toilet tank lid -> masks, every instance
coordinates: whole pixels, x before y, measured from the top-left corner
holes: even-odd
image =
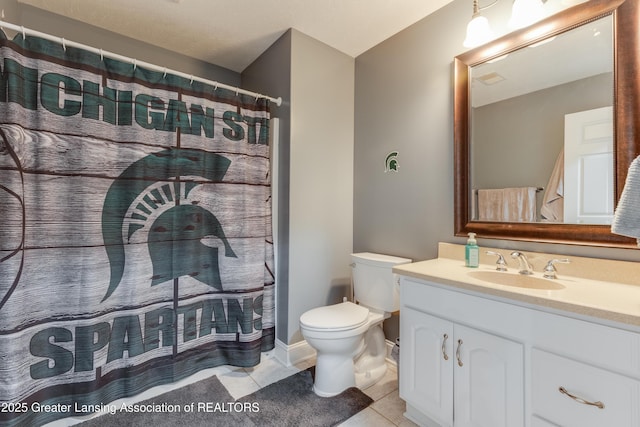
[[[355,253],[351,254],[353,262],[358,262],[381,267],[397,265],[402,264],[410,263],[413,261],[411,259],[388,255],[366,252],[362,252],[360,253]]]

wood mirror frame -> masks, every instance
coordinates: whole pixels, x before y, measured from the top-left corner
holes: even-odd
[[[466,236],[468,232],[474,232],[481,238],[488,238],[600,246],[623,247],[636,247],[636,240],[611,233],[609,225],[566,224],[536,222],[532,223],[472,221],[470,210],[470,67],[474,66],[608,15],[613,15],[614,53],[614,175],[615,203],[619,200],[630,164],[640,153],[640,57],[640,0],[591,0],[560,12],[531,26],[511,33],[456,57],[454,63],[454,226],[455,236]]]

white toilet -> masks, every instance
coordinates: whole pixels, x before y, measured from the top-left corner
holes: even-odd
[[[386,347],[382,324],[383,320],[390,317],[391,313],[399,309],[399,283],[392,271],[393,266],[411,262],[410,259],[371,253],[358,253],[352,255],[354,297],[359,304],[347,302],[311,309],[300,316],[301,333],[309,345],[317,351],[314,391],[319,396],[328,397],[336,395],[353,386],[363,389],[373,384],[383,377],[386,371]]]

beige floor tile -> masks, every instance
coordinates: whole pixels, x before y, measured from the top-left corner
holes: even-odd
[[[262,360],[260,364],[252,368],[245,368],[245,370],[260,387],[264,387],[287,377],[295,374],[300,371],[296,366],[286,367],[280,363],[276,358],[267,358]]]
[[[259,384],[243,369],[232,371],[218,376],[218,378],[235,400],[254,392],[261,388]]]
[[[378,400],[387,395],[393,391],[398,389],[397,372],[394,366],[389,366],[386,372],[384,377],[378,382],[372,386],[368,388],[363,390],[365,394],[371,397],[374,401]]]
[[[316,365],[316,359],[317,358],[314,357],[307,359],[297,363],[294,366],[300,370],[305,370],[311,367]]]
[[[398,391],[395,390],[384,397],[374,402],[370,407],[391,421],[394,425],[398,425],[405,419],[403,415],[406,409],[405,402],[399,398]]]
[[[419,427],[418,424],[415,423],[408,419],[403,417],[403,419],[398,425],[398,427]]]
[[[341,427],[392,427],[395,425],[393,423],[369,407],[370,408],[366,408],[339,425]]]

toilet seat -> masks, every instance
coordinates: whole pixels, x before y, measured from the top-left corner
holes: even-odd
[[[369,310],[362,306],[349,302],[341,303],[312,309],[304,313],[300,318],[300,323],[305,329],[319,331],[341,331],[353,329],[363,326],[369,321]]]

